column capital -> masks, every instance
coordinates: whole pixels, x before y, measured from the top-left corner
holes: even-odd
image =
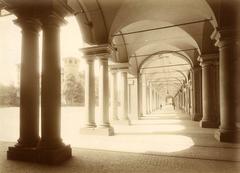
[[[67,22],[63,17],[58,15],[59,14],[53,13],[49,14],[45,16],[42,16],[40,20],[41,20],[42,25],[43,29],[45,27],[60,27],[62,25],[67,24]]]
[[[110,73],[113,74],[117,74],[118,72],[118,70],[117,69],[109,68]]]
[[[210,54],[204,54],[198,57],[198,61],[200,62],[200,66],[203,67],[210,65],[218,65],[219,61],[219,54],[217,53],[214,53]]]
[[[237,41],[238,43],[240,39],[239,37],[239,33],[238,35],[239,30],[232,28],[216,28],[212,34],[211,37],[212,40],[216,40],[215,45],[216,46],[220,48],[222,47],[226,47],[227,45],[236,44],[237,44]]]
[[[104,44],[100,45],[96,45],[89,47],[82,48],[78,49],[85,55],[83,56],[91,57],[95,57],[95,58],[97,57],[101,59],[108,59],[110,54],[112,54],[113,50],[113,48],[108,44]]]
[[[27,17],[17,17],[19,18],[13,21],[14,23],[15,24],[21,27],[22,29],[22,31],[32,32],[33,33],[37,33],[39,32],[41,28],[41,24],[39,20],[35,18]]]

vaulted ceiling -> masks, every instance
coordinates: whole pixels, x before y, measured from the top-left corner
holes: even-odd
[[[131,74],[136,75],[142,73],[154,73],[158,75],[150,75],[149,80],[153,80],[164,77],[159,73],[164,72],[166,76],[166,68],[147,68],[154,66],[166,66],[178,64],[180,60],[188,64],[184,68],[176,66],[172,66],[170,71],[177,71],[179,72],[168,73],[167,76],[182,81],[187,79],[180,77],[183,73],[185,77],[189,72],[190,68],[198,64],[197,58],[202,54],[214,53],[218,51],[210,37],[213,32],[216,28],[232,25],[236,21],[228,19],[235,16],[236,10],[235,6],[238,0],[170,0],[76,0],[42,0],[42,4],[51,2],[50,4],[54,9],[63,10],[63,8],[56,8],[64,4],[66,9],[71,11],[71,14],[74,14],[79,24],[80,29],[82,33],[83,39],[88,45],[110,44],[115,48],[116,53],[112,60],[119,63],[129,63],[129,69]],[[13,4],[14,0],[0,0],[0,6],[3,2]],[[163,61],[163,57],[168,57],[170,65]],[[33,1],[29,0],[25,0],[18,3],[18,5]],[[228,14],[226,17],[222,14]]]

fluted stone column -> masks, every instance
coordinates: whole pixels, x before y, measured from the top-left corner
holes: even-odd
[[[96,127],[95,118],[95,84],[94,67],[94,58],[90,56],[91,57],[85,57],[86,59],[86,63],[85,80],[85,115],[86,113],[85,122],[85,128],[94,128]]]
[[[202,119],[200,123],[200,126],[204,128],[217,128],[219,125],[219,79],[218,61],[219,57],[218,54],[210,54],[206,55],[202,55],[200,59],[201,64],[202,68],[202,90],[203,110],[203,115]]]
[[[40,142],[38,146],[39,153],[38,158],[40,162],[44,162],[51,163],[59,162],[68,159],[71,155],[71,150],[70,146],[64,145],[61,138],[61,90],[61,77],[60,54],[60,26],[65,22],[63,18],[54,14],[43,17],[45,18],[42,20],[43,40],[42,68],[41,98],[41,138]]]
[[[120,70],[121,80],[121,103],[120,116],[119,118],[121,123],[125,124],[130,125],[130,121],[128,115],[128,81],[127,77],[128,73],[128,69],[122,69]]]
[[[119,119],[118,116],[118,90],[117,75],[117,71],[115,70],[111,70],[112,79],[111,94],[111,112],[112,118],[113,120],[117,120]]]
[[[194,121],[200,121],[202,118],[202,70],[200,66],[196,66],[192,68],[191,71],[193,77],[192,88],[193,86],[192,93],[192,102],[193,100],[192,106],[193,111],[191,119]]]
[[[32,148],[36,147],[39,141],[39,80],[39,37],[40,23],[38,20],[31,18],[19,18],[14,22],[22,28],[22,53],[21,57],[20,90],[20,136],[17,144],[13,147],[9,147],[7,154],[7,159],[28,160],[32,161],[31,152]]]
[[[239,78],[240,70],[240,60],[239,56],[240,54],[240,50],[239,39],[237,39],[237,31],[232,29],[233,30],[227,29],[222,30],[214,33],[213,37],[214,36],[217,41],[216,45],[219,47],[220,59],[219,57],[220,64],[219,62],[220,74],[220,116],[221,114],[220,121],[220,129],[216,132],[215,136],[219,141],[226,142],[240,142],[240,128],[239,124],[240,120],[239,116],[240,114],[240,76]]]

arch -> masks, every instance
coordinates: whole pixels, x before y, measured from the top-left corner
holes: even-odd
[[[177,73],[181,74],[184,78],[186,81],[187,79],[186,75],[182,72],[183,71],[178,70],[172,70],[175,71]],[[180,81],[182,85],[184,83],[179,79],[176,77],[170,77],[172,78],[176,78],[179,82]]]
[[[183,19],[187,15],[193,16],[197,16],[199,18],[205,18],[209,17],[215,20],[216,21],[216,18],[214,13],[208,2],[205,1],[207,0],[195,0],[194,2],[190,0],[188,1],[186,0],[186,4],[184,7],[182,1],[175,1],[171,3],[169,3],[166,1],[159,1],[156,5],[156,3],[151,2],[151,0],[144,2],[141,1],[141,3],[146,3],[140,7],[146,7],[144,8],[139,8],[139,3],[133,0],[131,1],[125,1],[118,10],[118,12],[115,17],[112,23],[110,31],[109,36],[114,33],[116,33],[122,28],[132,23],[141,19],[143,20],[147,20],[150,18],[155,18],[156,20],[160,20],[162,21],[168,18],[165,16],[169,16],[174,15],[178,12],[176,11],[183,12],[178,15],[179,16],[171,17],[168,21],[173,24],[176,24]],[[140,14],[137,16],[133,15],[135,14]],[[216,22],[213,23],[216,27]],[[145,11],[146,8],[150,10]],[[162,10],[158,11],[160,7]],[[198,10],[193,10],[193,9],[197,9]],[[128,17],[125,16],[128,15]]]
[[[165,50],[167,51],[162,51],[156,52],[152,54],[146,58],[140,63],[139,68],[139,73],[141,69],[145,62],[146,63],[148,61],[149,61],[154,57],[152,56],[156,55],[171,54],[169,53],[175,54],[180,58],[181,58],[187,62],[191,67],[193,67],[193,63],[191,59],[188,57],[178,52],[169,50]],[[158,58],[161,59],[161,57]]]

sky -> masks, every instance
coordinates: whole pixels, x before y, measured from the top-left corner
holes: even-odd
[[[21,60],[21,29],[16,25],[12,22],[17,18],[13,15],[4,17],[0,17],[0,83],[6,85],[16,84],[15,83],[17,79],[17,75],[16,64],[19,64]],[[68,24],[61,27],[61,44],[60,42],[61,50],[61,58],[67,57],[69,56],[80,57],[79,48],[83,47],[83,43],[80,29],[74,17],[67,17],[66,20]],[[41,57],[42,43],[42,33],[40,33],[39,42],[40,48],[39,46],[40,53],[39,57]]]

